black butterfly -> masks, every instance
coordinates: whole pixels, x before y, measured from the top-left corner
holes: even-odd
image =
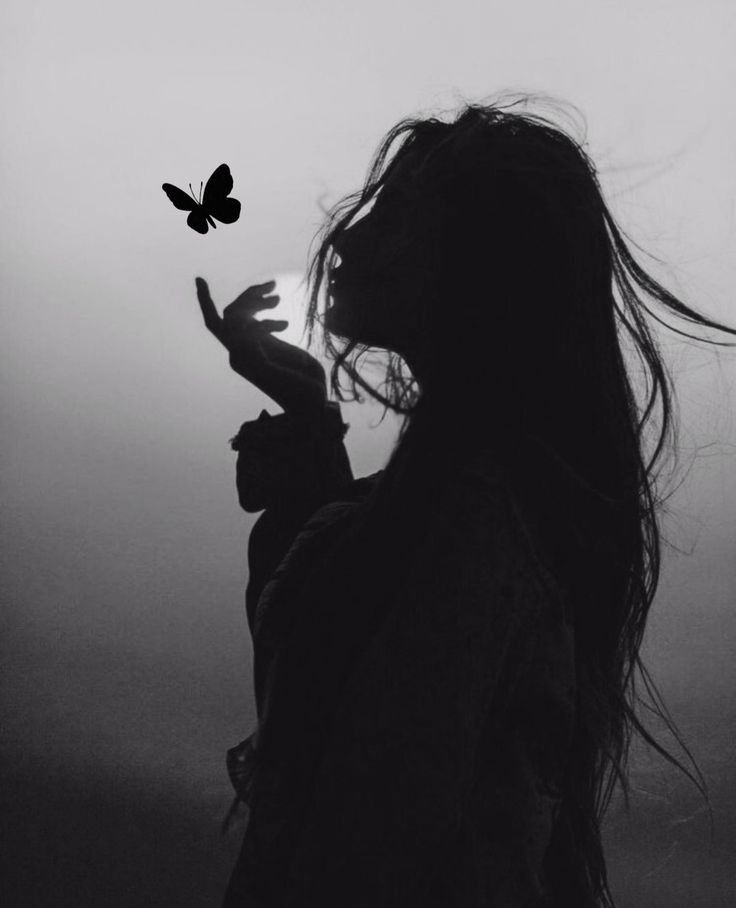
[[[239,217],[241,206],[240,200],[227,197],[233,188],[233,180],[228,165],[222,164],[215,169],[207,183],[202,197],[202,183],[200,183],[200,200],[195,197],[190,183],[191,198],[184,191],[169,183],[162,184],[162,188],[177,209],[191,211],[186,222],[192,229],[202,234],[208,233],[208,223],[216,230],[216,225],[213,218],[227,224],[235,222]]]

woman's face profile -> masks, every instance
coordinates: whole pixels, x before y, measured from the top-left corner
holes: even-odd
[[[406,188],[407,172],[411,164],[408,155],[397,163],[374,199],[372,207],[358,220],[352,223],[333,244],[341,262],[333,274],[330,293],[333,303],[326,311],[325,327],[334,334],[371,346],[405,352],[413,334],[410,330],[413,310],[420,303],[415,299],[418,280],[417,242],[413,202]]]

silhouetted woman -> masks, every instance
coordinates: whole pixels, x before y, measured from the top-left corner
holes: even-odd
[[[251,530],[246,607],[253,640],[257,729],[227,756],[237,795],[249,808],[242,850],[224,899],[227,908],[455,908],[612,905],[599,830],[616,782],[626,785],[626,757],[632,731],[640,732],[702,787],[702,782],[652,740],[635,713],[640,644],[659,575],[659,537],[654,467],[671,426],[672,385],[648,327],[636,285],[675,316],[734,333],[687,308],[637,266],[604,203],[594,166],[579,142],[544,118],[495,105],[467,104],[451,123],[434,118],[401,120],[383,140],[364,187],[333,210],[310,268],[309,347],[317,321],[333,363],[329,383],[341,402],[340,368],[373,397],[406,418],[384,470],[355,480],[342,440],[346,430],[337,401],[328,401],[326,372],[312,355],[273,336],[287,322],[253,317],[278,302],[273,283],[250,287],[219,316],[203,279],[196,282],[206,324],[229,350],[231,366],[284,409],[244,423],[235,439],[239,501],[247,512],[264,511]],[[624,331],[649,374],[650,396],[638,402],[621,351]],[[372,347],[385,352],[384,394],[361,377],[357,360]],[[661,434],[647,462],[643,434],[659,396],[662,408]],[[318,313],[324,284],[327,289],[324,315]],[[663,711],[655,687],[652,708]]]

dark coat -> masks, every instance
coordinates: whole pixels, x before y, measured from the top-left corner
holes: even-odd
[[[439,491],[426,531],[410,549],[400,581],[386,592],[381,619],[371,625],[371,604],[351,595],[368,577],[372,565],[364,564],[335,595],[329,580],[349,549],[364,508],[384,471],[354,480],[342,440],[345,430],[336,404],[328,404],[323,425],[304,426],[284,414],[246,422],[232,443],[237,453],[240,503],[250,511],[265,509],[251,531],[246,606],[253,641],[257,728],[228,754],[228,767],[238,794],[249,806],[244,842],[224,903],[227,908],[328,908],[501,908],[554,905],[545,881],[545,858],[560,800],[560,791],[573,732],[575,695],[574,636],[561,587],[539,559],[498,476],[482,460],[465,462]]]

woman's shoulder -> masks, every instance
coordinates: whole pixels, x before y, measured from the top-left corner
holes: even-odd
[[[298,534],[295,542],[310,538],[332,528],[337,524],[350,519],[374,490],[384,470],[380,470],[374,473],[348,481],[341,485],[332,498],[316,510],[305,523]]]
[[[359,502],[363,500],[372,492],[383,475],[385,471],[381,469],[365,476],[353,479],[343,484],[340,488],[337,496],[340,501],[354,501]]]

